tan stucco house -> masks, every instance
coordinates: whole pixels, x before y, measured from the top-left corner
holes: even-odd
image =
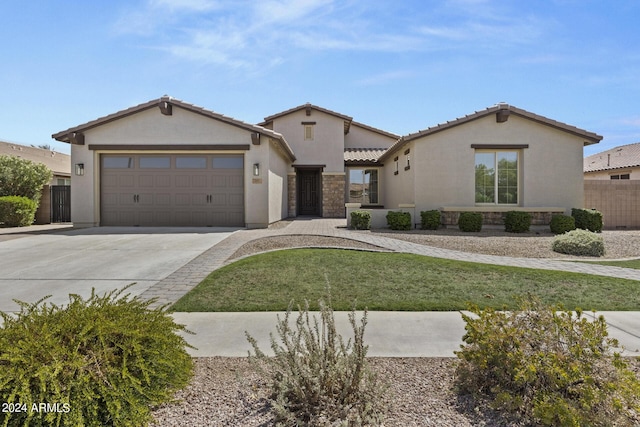
[[[441,209],[446,221],[452,222],[461,211],[472,210],[486,211],[486,222],[497,221],[508,209],[534,211],[534,221],[549,221],[551,212],[566,212],[583,204],[582,146],[599,142],[603,137],[502,103],[462,118],[402,137],[355,121],[349,116],[308,103],[267,117],[260,124],[251,124],[165,96],[54,134],[56,140],[70,143],[74,174],[72,178],[72,220],[76,226],[116,225],[165,226],[229,226],[264,227],[283,218],[305,215],[342,218],[354,207],[370,209],[378,215],[390,209],[407,209],[417,218],[420,210]]]

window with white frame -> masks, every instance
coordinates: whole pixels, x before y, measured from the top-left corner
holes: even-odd
[[[475,203],[480,204],[495,204],[514,205],[518,204],[519,198],[519,181],[518,177],[519,173],[518,169],[519,159],[518,151],[499,151],[477,150],[475,154]]]
[[[349,169],[349,203],[360,203],[363,205],[372,205],[379,204],[379,196],[378,173],[378,169],[354,169]]]

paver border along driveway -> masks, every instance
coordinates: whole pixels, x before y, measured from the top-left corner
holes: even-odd
[[[0,311],[16,311],[20,307],[12,300],[16,299],[27,302],[35,302],[47,295],[53,295],[48,301],[57,304],[68,303],[70,293],[88,297],[93,287],[100,294],[135,283],[128,291],[133,295],[140,294],[185,265],[226,238],[238,229],[224,227],[194,228],[100,227],[47,233],[0,241]]]

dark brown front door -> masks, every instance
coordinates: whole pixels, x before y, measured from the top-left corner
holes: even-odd
[[[298,215],[320,215],[320,174],[318,170],[298,170],[297,174],[298,178]]]

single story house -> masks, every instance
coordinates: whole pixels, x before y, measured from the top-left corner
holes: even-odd
[[[389,209],[407,209],[416,217],[420,210],[441,209],[445,223],[452,223],[462,211],[485,211],[487,223],[498,221],[507,210],[526,210],[534,213],[534,220],[547,223],[552,212],[567,212],[583,205],[583,146],[601,141],[598,135],[503,103],[404,137],[357,122],[349,116],[307,103],[265,118],[260,124],[250,124],[173,98],[165,96],[54,134],[55,140],[70,143],[73,168],[72,220],[76,226],[119,225],[161,226],[218,226],[265,227],[284,218],[300,216],[345,217],[349,208],[366,208],[379,213]]]
[[[52,178],[48,184],[44,186],[38,209],[36,213],[35,220],[36,224],[45,224],[54,221],[58,222],[59,204],[66,203],[66,199],[54,197],[58,202],[58,206],[54,206],[52,202],[52,188],[56,189],[60,186],[69,186],[71,179],[71,157],[67,154],[48,149],[0,141],[0,155],[4,155],[22,158],[37,163],[41,163],[48,167],[52,172]],[[63,192],[68,194],[68,190]]]
[[[589,156],[584,159],[584,178],[587,180],[640,180],[640,142],[631,144],[620,146]]]

